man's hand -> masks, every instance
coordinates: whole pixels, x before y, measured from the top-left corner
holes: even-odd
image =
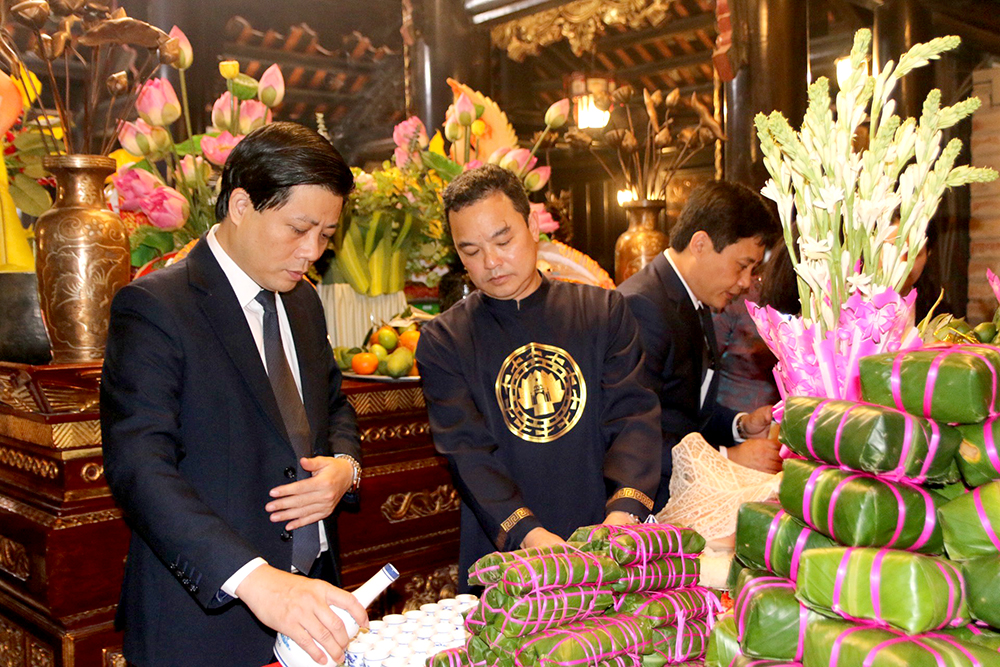
[[[613,511],[608,513],[603,523],[606,525],[634,525],[637,523],[635,517],[628,513],[621,511]]]
[[[276,499],[266,504],[265,508],[271,515],[269,519],[273,522],[290,521],[284,528],[290,531],[326,518],[331,514],[343,495],[351,486],[354,474],[354,467],[346,459],[321,456],[300,459],[301,467],[312,474],[309,478],[273,488],[270,492],[271,497]]]
[[[745,435],[746,439],[761,438],[766,438],[768,434],[772,420],[772,410],[773,406],[768,405],[760,407],[743,417],[742,424],[742,430]]]
[[[746,467],[769,473],[776,473],[782,470],[782,460],[779,455],[780,446],[777,441],[757,438],[753,438],[733,447],[728,448],[727,453],[730,460]]]
[[[317,643],[338,663],[343,661],[345,649],[350,641],[342,621],[330,609],[331,605],[347,611],[361,627],[368,627],[367,614],[353,595],[324,581],[284,572],[268,565],[262,565],[251,572],[237,588],[236,593],[258,620],[273,629],[286,635],[307,652],[313,660],[321,664],[328,664]]]
[[[520,546],[522,548],[530,548],[545,547],[565,543],[565,541],[557,535],[541,527],[537,527],[528,532]]]

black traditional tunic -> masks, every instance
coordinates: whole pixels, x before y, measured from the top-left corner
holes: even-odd
[[[515,550],[530,530],[540,526],[565,538],[578,526],[602,522],[608,511],[619,510],[645,518],[650,511],[660,475],[659,403],[655,395],[639,383],[643,355],[637,326],[621,295],[601,288],[543,280],[539,289],[521,301],[492,299],[477,291],[423,327],[417,353],[435,446],[448,459],[462,499],[460,587],[466,589],[467,569],[476,559],[495,550]]]

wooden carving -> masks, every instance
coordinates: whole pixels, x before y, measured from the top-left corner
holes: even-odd
[[[406,584],[404,588],[406,599],[403,611],[417,609],[423,604],[435,602],[441,599],[455,597],[458,577],[458,564],[452,564],[436,570],[428,576],[419,574],[412,577]]]
[[[460,502],[458,492],[449,484],[442,484],[435,489],[422,491],[391,494],[381,506],[382,515],[391,523],[397,523],[405,521],[433,516],[445,512],[459,510]]]

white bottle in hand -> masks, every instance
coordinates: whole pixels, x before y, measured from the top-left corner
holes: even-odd
[[[352,593],[363,608],[367,608],[386,588],[398,578],[399,573],[391,564],[387,564],[370,579]],[[283,667],[324,667],[312,659],[301,647],[284,634],[278,633],[274,648],[274,653]],[[359,626],[349,613],[339,608],[333,606],[329,607],[342,621],[349,639],[353,639],[359,631]],[[317,644],[327,658],[326,667],[334,667],[335,663],[324,649]]]

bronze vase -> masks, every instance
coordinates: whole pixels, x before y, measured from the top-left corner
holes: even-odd
[[[618,237],[615,246],[615,282],[619,285],[627,278],[641,269],[667,248],[669,240],[667,235],[658,229],[659,216],[667,204],[661,200],[641,200],[622,203],[628,222],[628,229]]]
[[[47,156],[42,163],[54,175],[57,185],[57,195],[53,207],[37,219],[35,231],[37,247],[36,265],[40,305],[50,341],[54,363],[80,363],[102,359],[108,330],[111,301],[117,291],[130,281],[130,250],[127,232],[119,216],[107,209],[103,192],[104,181],[117,168],[113,158],[87,155]]]

